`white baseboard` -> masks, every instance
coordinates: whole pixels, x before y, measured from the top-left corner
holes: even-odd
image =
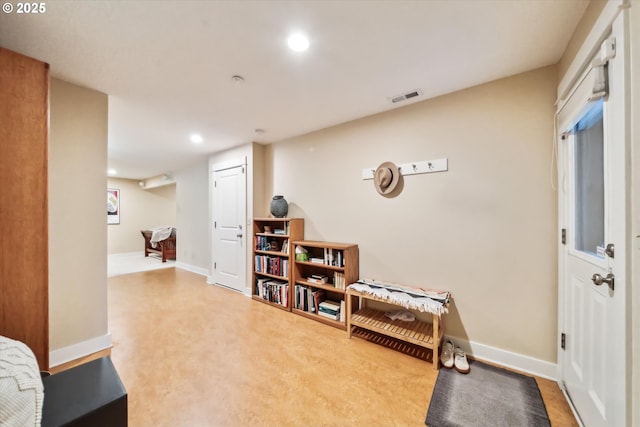
[[[208,284],[209,277],[209,273],[208,269],[188,264],[178,261],[175,263],[175,267],[178,268],[195,273],[196,274],[207,277],[207,282]]]
[[[141,251],[127,252],[110,254],[107,256],[111,257],[118,258],[139,257],[141,254],[144,255],[144,251],[142,250]]]
[[[540,377],[552,380],[557,382],[558,377],[557,364],[501,349],[451,336],[446,336],[459,345],[473,358],[478,360],[492,363]]]
[[[100,336],[56,350],[50,351],[49,356],[49,361],[50,367],[54,367],[83,357],[112,347],[111,336],[109,332],[108,334]]]

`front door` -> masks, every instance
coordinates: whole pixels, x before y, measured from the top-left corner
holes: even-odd
[[[246,261],[246,185],[245,166],[241,165],[213,172],[213,208],[213,276],[214,282],[241,292],[245,291]]]
[[[585,426],[625,426],[626,366],[628,347],[626,343],[625,268],[625,163],[626,143],[623,80],[620,59],[614,57],[608,63],[609,94],[598,94],[592,88],[594,80],[602,70],[593,69],[577,88],[569,101],[559,114],[560,218],[564,244],[560,250],[560,319],[563,347],[559,352],[561,380],[576,410]]]

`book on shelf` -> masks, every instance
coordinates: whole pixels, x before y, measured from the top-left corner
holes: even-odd
[[[273,234],[280,235],[285,235],[287,234],[285,229],[274,229],[273,232]]]
[[[333,265],[333,249],[331,248],[324,248],[324,264],[329,265]]]
[[[322,313],[329,314],[335,316],[337,315],[339,318],[339,311],[336,311],[332,310],[322,307],[318,307],[318,314]]]
[[[322,301],[319,305],[320,308],[325,310],[328,311],[339,312],[340,310],[340,304],[341,303],[328,300],[324,300],[326,301]]]
[[[345,277],[344,273],[340,272],[336,272],[334,273],[333,284],[337,289],[345,289]]]
[[[345,322],[346,318],[345,307],[345,300],[341,300],[340,303],[340,314],[339,319],[341,322]]]
[[[327,283],[328,278],[326,275],[318,274],[313,274],[307,278],[307,281],[313,283],[323,284]]]
[[[340,316],[340,314],[331,314],[321,311],[318,313],[320,316],[328,318],[332,320],[339,320]]]
[[[259,296],[262,297],[263,297],[263,286],[264,282],[268,281],[268,279],[261,278],[257,278],[255,283],[255,287],[254,294]]]
[[[325,264],[324,260],[323,258],[311,257],[309,258],[309,262],[320,264]]]
[[[313,293],[311,289],[307,289],[305,293],[307,300],[306,305],[309,311],[313,313],[316,311],[315,299]]]
[[[308,288],[300,285],[295,285],[294,306],[295,308],[304,311],[309,311],[309,300],[307,294],[309,290]]]
[[[314,301],[314,304],[315,308],[318,308],[325,295],[323,290],[316,290],[312,292]]]

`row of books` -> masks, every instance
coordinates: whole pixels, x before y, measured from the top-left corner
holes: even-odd
[[[279,304],[286,307],[288,306],[289,290],[288,282],[281,282],[271,279],[257,278],[255,285],[255,294],[268,301]]]
[[[334,320],[344,322],[345,320],[344,300],[337,302],[323,299],[325,298],[325,294],[324,290],[318,289],[315,290],[309,287],[301,285],[296,285],[293,304],[296,309],[311,313]]]
[[[346,286],[345,274],[341,272],[335,272],[333,282],[335,287],[339,289],[343,289],[344,290]]]
[[[344,267],[344,254],[342,250],[335,250],[332,248],[324,248],[324,254],[325,264],[338,267]]]
[[[271,239],[266,236],[255,236],[255,241],[254,246],[256,250],[269,251],[280,252],[284,254],[289,254],[289,238],[281,242],[277,240]]]
[[[288,277],[289,267],[289,259],[275,256],[255,255],[255,271],[259,273],[265,273],[279,276],[284,277]]]
[[[344,267],[344,251],[331,248],[324,248],[323,257],[319,257],[315,256],[309,258],[309,261],[315,263],[333,266],[338,267]]]
[[[319,303],[323,300],[325,295],[324,290],[318,289],[314,290],[308,287],[300,285],[296,285],[294,289],[295,291],[293,305],[294,308],[304,311],[312,313],[316,313]]]

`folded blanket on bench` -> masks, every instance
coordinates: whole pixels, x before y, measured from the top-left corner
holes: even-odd
[[[363,293],[375,296],[382,300],[391,303],[396,304],[408,309],[413,309],[438,315],[448,313],[448,307],[450,296],[449,291],[440,291],[423,288],[411,288],[396,284],[387,283],[368,279],[361,279],[347,288]]]

